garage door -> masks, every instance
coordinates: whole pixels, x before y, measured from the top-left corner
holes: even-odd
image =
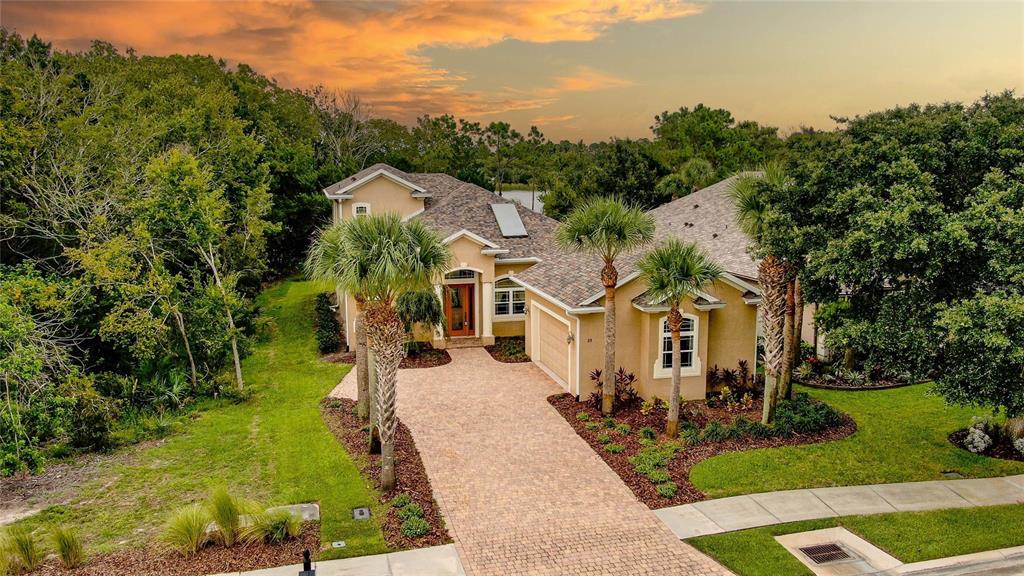
[[[568,338],[569,328],[562,320],[540,308],[536,308],[539,318],[538,329],[538,351],[536,361],[564,386],[568,389],[569,373],[569,356],[570,346]]]

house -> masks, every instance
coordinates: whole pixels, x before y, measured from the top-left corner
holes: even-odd
[[[454,259],[438,290],[444,304],[447,327],[416,335],[440,348],[454,344],[487,345],[497,336],[525,336],[526,350],[533,362],[570,393],[584,398],[597,388],[588,374],[603,365],[603,288],[600,281],[601,261],[559,249],[554,240],[557,222],[476,186],[443,174],[411,174],[379,163],[323,190],[332,203],[335,222],[373,213],[395,212],[407,219],[418,218],[434,228],[451,248]],[[656,223],[655,242],[674,236],[700,245],[726,271],[721,279],[684,304],[684,330],[682,338],[682,395],[688,399],[704,398],[709,367],[736,368],[742,360],[753,371],[756,367],[759,293],[756,262],[747,251],[748,239],[735,224],[733,207],[728,192],[733,180],[728,179],[649,211]],[[666,324],[667,306],[647,297],[645,284],[636,269],[640,253],[623,254],[616,263],[620,278],[616,294],[616,364],[635,374],[640,394],[667,398],[670,389],[671,343]],[[350,295],[342,295],[345,331],[352,334],[355,303]]]

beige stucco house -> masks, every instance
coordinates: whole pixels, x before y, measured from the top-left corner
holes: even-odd
[[[453,255],[452,266],[437,289],[445,306],[447,326],[416,336],[442,348],[452,344],[481,345],[492,344],[496,336],[525,336],[526,350],[533,361],[568,392],[583,398],[595,389],[588,374],[603,365],[603,296],[599,260],[560,250],[553,241],[557,222],[476,186],[443,174],[412,174],[379,163],[323,190],[332,203],[335,222],[370,214],[392,212],[426,222],[450,245]],[[705,397],[707,371],[712,366],[735,368],[741,360],[755,367],[760,291],[756,281],[757,263],[747,252],[747,239],[735,225],[732,205],[727,193],[732,180],[726,180],[650,211],[656,223],[656,241],[673,236],[700,244],[725,271],[724,277],[684,305],[682,393],[687,400]],[[622,255],[617,263],[620,278],[616,300],[617,343],[616,363],[637,376],[640,394],[665,398],[670,388],[670,342],[665,323],[667,307],[646,297],[646,287],[635,266],[640,253]],[[352,334],[355,303],[350,295],[339,294],[346,334]]]

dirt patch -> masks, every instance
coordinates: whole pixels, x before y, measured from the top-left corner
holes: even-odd
[[[121,551],[93,557],[87,557],[85,566],[68,571],[53,560],[48,561],[43,567],[30,574],[49,575],[103,576],[118,574],[138,576],[164,576],[168,575],[195,576],[218,573],[229,573],[301,563],[303,550],[309,550],[315,559],[320,546],[319,522],[304,522],[299,538],[275,544],[264,544],[236,545],[229,548],[213,545],[207,546],[194,555],[186,557],[174,551],[154,546],[144,549]]]
[[[1000,435],[994,441],[992,445],[980,455],[1006,460],[1024,462],[1024,455],[1015,448],[1007,435]],[[968,429],[964,429],[953,432],[949,436],[949,441],[959,448],[967,451],[965,440],[968,434]]]
[[[447,351],[435,349],[427,343],[418,353],[403,358],[399,366],[400,369],[406,369],[427,368],[441,366],[451,362],[451,357]],[[352,352],[341,352],[329,354],[322,356],[322,360],[333,363],[355,364],[356,360],[354,351]]]
[[[382,495],[382,503],[387,503],[400,494],[405,493],[424,510],[423,518],[430,524],[431,530],[423,536],[412,538],[403,534],[397,508],[389,507],[386,517],[381,522],[385,540],[390,547],[398,549],[407,549],[447,544],[451,541],[434,498],[430,482],[411,433],[405,425],[399,421],[396,434],[395,453],[397,482],[395,489]],[[370,479],[376,488],[380,490],[380,455],[367,454],[367,423],[359,419],[355,410],[356,402],[350,399],[329,398],[322,403],[322,415],[328,427],[349,453],[364,476]]]
[[[617,424],[628,424],[631,429],[627,435],[605,427],[601,413],[591,402],[576,402],[572,395],[560,394],[549,397],[548,401],[608,465],[613,469],[640,500],[653,509],[690,503],[705,499],[705,495],[689,481],[689,472],[697,463],[720,454],[753,449],[797,445],[831,441],[846,437],[856,431],[856,424],[845,414],[841,425],[817,434],[762,438],[747,436],[741,438],[706,442],[680,449],[668,462],[665,469],[678,487],[677,493],[669,499],[659,495],[653,482],[635,470],[629,459],[643,448],[640,431],[644,427],[651,427],[659,438],[664,439],[666,411],[662,408],[654,409],[645,414],[637,406],[615,412],[614,419]],[[756,400],[754,406],[749,409],[733,412],[720,408],[709,408],[704,402],[686,402],[681,409],[681,418],[689,421],[701,428],[714,419],[726,425],[741,415],[753,421],[760,420],[761,402]],[[618,454],[609,453],[598,437],[608,433],[612,443],[623,445],[626,449]],[[576,415],[582,412],[588,413],[587,420],[581,422]],[[601,426],[594,430],[587,429],[589,423],[596,423]]]
[[[497,361],[505,363],[520,363],[529,362],[530,360],[525,351],[525,338],[520,336],[512,337],[497,337],[494,344],[485,346],[485,350]]]

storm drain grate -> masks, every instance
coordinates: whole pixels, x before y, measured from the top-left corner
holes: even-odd
[[[817,564],[824,564],[852,558],[843,548],[833,543],[818,545],[799,548],[800,551]]]

